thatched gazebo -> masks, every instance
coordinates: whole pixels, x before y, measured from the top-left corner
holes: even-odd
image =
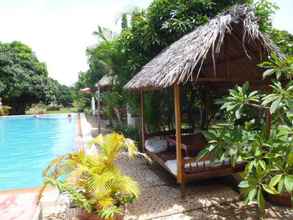
[[[212,87],[232,87],[237,84],[241,84],[247,81],[253,86],[260,87],[267,85],[268,83],[262,79],[262,70],[256,65],[267,59],[272,52],[282,57],[278,49],[266,35],[259,30],[258,19],[255,14],[253,9],[245,5],[237,5],[212,19],[206,24],[199,27],[190,33],[184,36],[164,50],[142,68],[125,86],[126,89],[139,91],[141,99],[141,125],[142,143],[145,144],[144,129],[144,105],[143,92],[149,90],[164,89],[162,88],[173,87],[174,91],[174,100],[176,131],[176,172],[172,172],[171,168],[166,163],[161,153],[154,153],[146,149],[146,152],[177,178],[177,180],[184,188],[184,183],[190,179],[215,176],[223,176],[239,171],[239,167],[233,167],[228,164],[223,164],[220,166],[214,166],[209,163],[195,161],[184,157],[184,143],[182,143],[181,124],[180,87],[189,81],[195,84],[203,84]]]
[[[96,83],[96,87],[101,89],[102,90],[106,90],[111,89],[114,84],[115,86],[116,80],[117,77],[110,75],[105,75]]]

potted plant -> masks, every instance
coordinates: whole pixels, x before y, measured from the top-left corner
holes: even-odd
[[[292,80],[293,74],[293,58],[288,57],[287,59],[279,60],[276,55],[272,55],[270,60],[263,63],[260,66],[267,69],[262,76],[272,78],[271,91],[267,94],[263,94],[258,91],[250,91],[248,84],[241,87],[239,85],[234,89],[230,90],[230,95],[224,99],[224,103],[222,106],[226,120],[226,124],[218,124],[208,132],[209,140],[209,146],[200,153],[201,157],[207,154],[213,154],[218,159],[224,160],[229,159],[233,165],[240,161],[246,162],[245,171],[241,174],[242,180],[239,185],[243,197],[248,204],[256,202],[262,211],[265,207],[265,198],[277,204],[291,206],[293,199],[293,125],[293,84]]]
[[[82,150],[64,155],[52,161],[44,173],[45,180],[43,189],[49,184],[57,187],[62,192],[66,192],[74,204],[82,210],[79,216],[80,220],[116,219],[122,219],[123,213],[126,205],[133,202],[139,195],[139,188],[137,183],[129,177],[124,175],[115,163],[119,155],[126,153],[131,159],[138,154],[137,148],[132,140],[125,138],[122,134],[113,133],[103,136],[101,135],[92,140],[89,146],[99,145],[99,154],[87,154]]]

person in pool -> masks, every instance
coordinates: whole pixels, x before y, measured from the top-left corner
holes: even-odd
[[[69,114],[67,115],[69,122],[71,122],[72,118],[71,114]]]

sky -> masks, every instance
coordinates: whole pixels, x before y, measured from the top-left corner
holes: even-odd
[[[46,63],[49,71],[49,76],[66,85],[72,85],[77,81],[79,72],[84,71],[88,68],[86,55],[85,52],[87,47],[92,46],[96,43],[96,37],[92,34],[97,28],[97,24],[106,27],[118,32],[120,24],[116,21],[120,17],[121,13],[136,6],[146,8],[152,0],[0,0],[0,41],[5,42],[10,42],[15,40],[20,41],[30,46],[36,54],[39,60]],[[293,0],[275,0],[281,9],[274,15],[273,23],[275,27],[289,31],[293,34],[293,25],[291,11],[293,8]]]

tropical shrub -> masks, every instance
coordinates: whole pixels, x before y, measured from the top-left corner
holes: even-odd
[[[124,124],[126,123],[118,123],[113,127],[113,131],[114,131],[118,133],[124,134],[128,137],[129,137],[133,140],[137,142],[139,141],[139,129],[136,127],[128,126]]]
[[[0,116],[3,116],[8,115],[11,109],[11,107],[9,106],[1,106],[0,109]]]
[[[63,107],[61,105],[51,104],[45,108],[47,109],[45,110],[50,111],[58,111]]]
[[[124,175],[120,170],[115,163],[121,153],[127,153],[130,158],[135,157],[138,153],[137,149],[133,141],[117,133],[113,133],[103,136],[101,135],[91,141],[90,147],[99,146],[99,154],[86,154],[84,150],[67,154],[52,161],[48,168],[44,171],[45,185],[41,192],[49,184],[57,187],[61,192],[67,192],[74,203],[79,207],[88,212],[106,219],[112,219],[116,215],[122,214],[123,208],[126,204],[131,203],[139,196],[139,188],[137,183],[129,177]]]
[[[222,108],[224,110],[227,122],[226,124],[219,124],[209,131],[209,146],[199,155],[213,154],[220,160],[229,159],[233,165],[240,161],[245,161],[246,165],[245,170],[242,175],[243,179],[239,185],[247,203],[256,202],[261,209],[265,209],[265,202],[264,195],[269,194],[276,195],[284,193],[289,193],[293,199],[293,116],[293,84],[292,80],[293,66],[293,62],[292,57],[280,60],[276,55],[272,55],[270,60],[259,65],[267,70],[263,73],[264,78],[270,77],[273,81],[271,85],[271,92],[267,94],[263,94],[258,91],[250,91],[247,84],[242,87],[238,86],[234,89],[230,90],[230,94],[224,101]]]
[[[37,104],[34,104],[24,112],[28,115],[32,115],[45,114],[47,111],[47,106],[41,103]]]

